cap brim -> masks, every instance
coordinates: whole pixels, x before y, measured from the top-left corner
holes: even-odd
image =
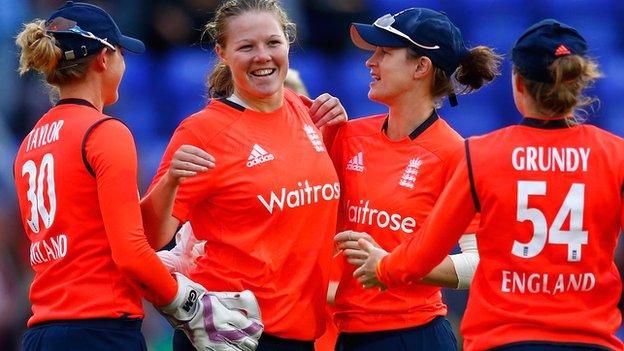
[[[145,46],[143,42],[137,39],[130,37],[122,35],[120,39],[119,45],[123,47],[125,49],[134,53],[140,54],[144,52],[145,52]]]
[[[406,47],[409,45],[397,36],[385,30],[372,25],[357,23],[352,23],[350,30],[351,41],[359,48],[366,50],[375,50],[376,47]]]

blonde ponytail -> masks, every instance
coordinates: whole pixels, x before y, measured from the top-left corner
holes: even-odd
[[[48,83],[55,86],[59,86],[71,81],[83,78],[95,56],[93,55],[69,61],[61,61],[62,55],[62,50],[60,49],[54,36],[47,32],[44,20],[38,19],[23,25],[23,29],[16,37],[15,41],[20,50],[20,65],[18,71],[21,76],[31,70],[34,70],[43,75]]]
[[[61,49],[56,45],[56,41],[53,36],[47,34],[44,20],[37,19],[29,23],[25,24],[23,30],[16,36],[16,43],[20,49],[20,59],[19,74],[22,75],[31,70],[34,70],[46,76],[50,75],[55,69],[61,57],[62,53]]]

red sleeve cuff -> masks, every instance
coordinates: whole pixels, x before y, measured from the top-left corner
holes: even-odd
[[[384,275],[385,271],[384,266],[385,268],[384,262],[387,256],[384,256],[383,258],[378,261],[376,267],[376,272],[377,278],[381,284],[388,286],[389,284],[389,276],[388,278],[387,273],[385,274]]]

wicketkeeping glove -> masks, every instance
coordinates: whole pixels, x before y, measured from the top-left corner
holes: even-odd
[[[228,292],[208,292],[200,285],[192,281],[179,273],[175,273],[178,284],[178,292],[173,302],[159,310],[174,328],[183,330],[196,349],[200,351],[251,351],[255,350],[263,330],[258,304],[252,292],[247,290],[238,293]]]

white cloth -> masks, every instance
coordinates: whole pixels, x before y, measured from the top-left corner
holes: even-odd
[[[477,266],[480,260],[477,245],[476,234],[465,234],[460,237],[459,242],[461,253],[452,255],[449,256],[453,263],[458,279],[457,290],[464,290],[469,288]]]
[[[250,107],[238,96],[239,95],[233,94],[231,96],[226,99],[237,104],[243,107],[248,108]]]
[[[204,246],[206,242],[205,240],[197,240],[193,232],[190,222],[186,222],[179,230],[176,234],[176,246],[170,250],[162,250],[156,253],[163,263],[168,269],[171,274],[177,272],[187,276],[195,266],[195,260],[200,256],[205,255]]]

